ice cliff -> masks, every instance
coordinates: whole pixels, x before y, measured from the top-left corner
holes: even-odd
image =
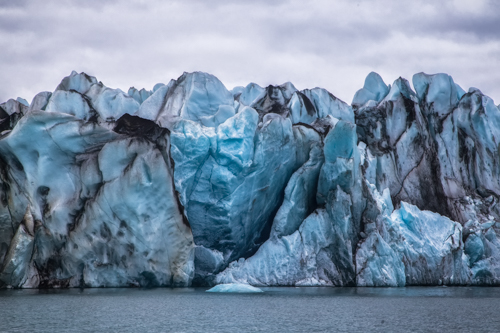
[[[152,90],[130,88],[127,93],[107,87],[92,76],[75,72],[64,78],[54,91],[38,93],[30,103],[21,98],[0,104],[0,286],[27,288],[73,287],[178,286],[228,284],[248,284],[256,286],[321,286],[500,285],[500,109],[475,87],[466,92],[446,74],[427,75],[420,73],[413,76],[413,87],[402,77],[387,86],[377,73],[370,73],[350,106],[322,88],[298,90],[291,84],[263,87],[253,83],[230,91],[214,76],[201,72],[187,73],[165,84],[156,84]]]

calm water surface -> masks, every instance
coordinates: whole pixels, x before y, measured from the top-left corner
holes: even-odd
[[[408,288],[265,288],[262,294],[223,294],[205,293],[205,289],[155,289],[149,290],[133,289],[37,290],[0,290],[0,331],[5,332],[337,332],[500,332],[500,288],[458,287],[410,287]]]

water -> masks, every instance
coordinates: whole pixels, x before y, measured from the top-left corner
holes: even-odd
[[[39,290],[0,290],[0,331],[5,332],[335,332],[500,332],[500,288],[460,287],[410,287],[403,288],[263,288],[264,294],[222,294],[204,293],[205,289],[154,289],[150,290],[132,289]]]

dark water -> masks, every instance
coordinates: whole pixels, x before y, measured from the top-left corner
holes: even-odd
[[[205,293],[203,289],[155,289],[151,290],[123,289],[52,290],[48,291],[30,290],[0,290],[0,331],[5,332],[336,332],[500,332],[500,288],[457,287],[412,287],[407,288],[264,288],[265,294],[223,294]]]

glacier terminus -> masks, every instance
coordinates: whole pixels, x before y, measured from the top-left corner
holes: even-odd
[[[91,75],[73,72],[51,92],[40,92],[29,102],[19,97],[0,104],[0,287],[19,288],[215,286],[218,292],[259,292],[258,286],[355,286],[398,287],[416,285],[500,285],[500,108],[477,88],[463,89],[447,74],[415,74],[410,82],[401,77],[388,86],[378,74],[371,72],[349,105],[322,88],[299,90],[291,83],[262,87],[254,83],[228,90],[215,76],[203,72],[185,73],[175,80],[155,85],[152,90],[131,88],[126,92],[106,86]]]

